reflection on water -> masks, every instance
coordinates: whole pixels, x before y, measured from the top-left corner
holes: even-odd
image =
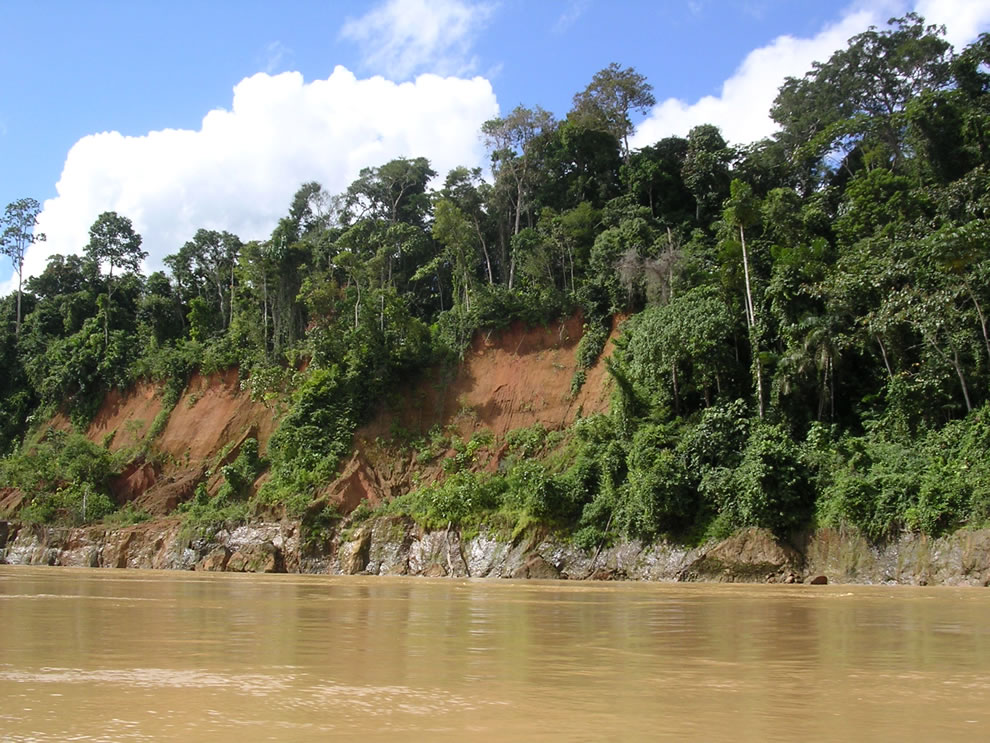
[[[990,721],[990,630],[987,593],[979,589],[551,583],[297,576],[249,576],[0,567],[0,738],[13,741],[267,740],[362,739],[371,740],[805,740],[977,739]]]

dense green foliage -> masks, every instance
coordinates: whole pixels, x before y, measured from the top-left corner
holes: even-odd
[[[57,256],[23,291],[0,302],[0,355],[7,373],[0,383],[0,451],[17,453],[4,461],[1,484],[23,490],[32,519],[63,518],[84,493],[102,509],[109,464],[73,439],[23,438],[33,421],[60,407],[83,423],[106,391],[142,376],[168,381],[173,404],[189,373],[237,366],[255,394],[284,395],[288,406],[266,458],[228,466],[223,488],[211,498],[204,487],[188,509],[245,514],[253,507],[303,514],[349,452],[354,429],[375,405],[418,371],[460,358],[476,329],[542,322],[580,310],[586,327],[572,388],[576,394],[603,349],[614,314],[630,315],[609,365],[616,389],[611,415],[583,418],[564,433],[529,429],[507,437],[508,455],[496,473],[478,474],[472,463],[482,441],[457,443],[442,481],[401,497],[388,507],[433,525],[543,522],[571,530],[589,548],[620,535],[702,537],[752,523],[783,532],[812,523],[853,524],[877,540],[907,529],[933,533],[990,519],[990,327],[990,34],[956,53],[937,30],[912,14],[852,38],[847,47],[781,88],[772,113],[780,128],[774,138],[732,147],[712,125],[630,151],[631,114],[653,104],[652,88],[636,71],[613,65],[598,73],[560,122],[544,109],[520,106],[482,127],[493,165],[491,183],[477,171],[457,167],[432,191],[435,174],[425,158],[399,159],[363,171],[344,194],[330,195],[317,182],[302,185],[268,240],[246,243],[228,233],[200,230],[164,262],[170,273],[139,274],[141,240],[124,216],[99,215],[83,256]],[[11,209],[3,251],[17,262],[37,210],[27,201]],[[256,496],[247,484],[265,467],[270,475]]]

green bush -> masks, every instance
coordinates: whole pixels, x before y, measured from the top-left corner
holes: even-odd
[[[23,492],[29,501],[18,514],[21,519],[29,522],[74,524],[99,520],[114,510],[115,506],[109,496],[108,483],[114,472],[113,458],[108,450],[91,442],[81,434],[49,429],[35,442],[23,451],[0,462],[0,486],[17,488]],[[85,499],[86,506],[83,519],[83,504]]]
[[[799,449],[788,433],[779,425],[759,424],[754,426],[734,479],[738,488],[738,498],[733,506],[723,504],[723,510],[735,510],[741,524],[762,526],[780,533],[808,521],[814,500],[809,484],[805,466],[801,459]]]
[[[193,498],[179,506],[178,511],[183,514],[185,525],[194,527],[209,526],[225,523],[241,523],[247,520],[250,510],[248,503],[241,501],[228,501],[225,494],[219,493],[211,498],[208,494],[205,483],[200,483],[197,487]]]
[[[328,482],[336,472],[340,458],[349,451],[355,423],[353,386],[343,375],[340,368],[336,365],[328,369],[313,369],[297,391],[291,408],[270,440],[268,448],[272,474],[259,493],[259,503],[266,505],[288,505],[296,515],[302,512],[318,487]]]
[[[475,473],[466,471],[452,474],[443,481],[408,493],[392,501],[385,510],[389,513],[409,515],[429,528],[441,528],[451,524],[458,526],[478,524],[483,516],[497,509],[500,505],[505,485],[503,478],[484,473]]]
[[[916,506],[924,464],[916,449],[894,440],[873,436],[847,439],[839,443],[843,461],[819,499],[818,508],[819,520],[823,523],[835,525],[849,523],[861,529],[870,539],[879,540],[890,536],[908,525],[909,510]]]
[[[241,445],[238,455],[233,462],[220,468],[225,480],[219,488],[218,497],[224,502],[230,502],[247,499],[252,485],[262,470],[264,465],[258,453],[258,441],[253,438],[248,438]]]
[[[637,431],[631,444],[628,460],[628,486],[626,490],[623,511],[623,527],[628,533],[646,537],[653,537],[663,531],[675,529],[687,521],[693,514],[696,508],[696,498],[689,484],[688,474],[681,459],[672,447],[673,439],[667,428],[655,425],[645,425]]]

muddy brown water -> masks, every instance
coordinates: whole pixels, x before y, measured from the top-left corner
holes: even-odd
[[[0,567],[0,738],[6,741],[263,741],[347,740],[582,741],[687,740],[981,740],[990,735],[990,596],[984,589],[880,587],[682,585],[440,580],[349,577],[224,575],[166,572]]]

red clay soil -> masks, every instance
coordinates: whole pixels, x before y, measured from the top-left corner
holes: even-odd
[[[622,318],[616,318],[606,347],[596,365],[587,371],[585,383],[576,398],[570,397],[572,379],[577,366],[576,349],[584,328],[580,316],[543,328],[527,328],[517,323],[503,332],[478,334],[461,364],[453,370],[435,370],[424,375],[408,389],[396,390],[396,399],[386,403],[372,421],[357,430],[354,454],[344,467],[339,478],[324,491],[323,496],[343,513],[348,513],[364,499],[373,505],[408,490],[415,472],[421,485],[442,477],[442,469],[435,465],[425,468],[416,466],[409,455],[405,459],[383,456],[376,441],[389,439],[397,426],[415,435],[426,435],[434,426],[455,427],[464,439],[478,430],[489,429],[499,440],[509,431],[539,423],[549,429],[563,428],[578,416],[608,411],[612,386],[603,360],[610,355]],[[501,454],[494,451],[487,468],[496,468]]]
[[[346,514],[364,499],[376,503],[407,491],[415,477],[422,483],[441,476],[439,465],[418,466],[410,456],[389,455],[387,442],[397,427],[421,436],[435,426],[456,428],[465,439],[477,430],[488,429],[500,440],[508,431],[540,423],[548,429],[564,427],[579,415],[608,411],[611,384],[602,359],[586,373],[585,385],[573,400],[570,395],[578,342],[584,330],[580,316],[545,327],[527,328],[518,323],[501,332],[478,333],[461,364],[452,369],[428,371],[396,393],[356,435],[354,455],[342,466],[341,476],[322,493]],[[147,461],[139,459],[113,480],[111,487],[118,504],[130,501],[156,515],[164,515],[191,496],[210,471],[235,458],[242,442],[250,437],[256,438],[263,453],[277,424],[275,410],[241,392],[236,368],[218,375],[194,375],[153,444]],[[113,392],[108,395],[86,433],[97,444],[109,440],[112,450],[139,444],[163,407],[154,385],[142,382],[126,393]],[[617,318],[602,357],[610,355],[619,322]],[[206,482],[211,493],[220,483],[216,474]],[[8,501],[17,497],[10,493],[2,493]],[[226,450],[224,463],[217,459]]]
[[[23,502],[23,494],[18,488],[0,488],[0,516],[5,516],[16,512],[20,507]]]
[[[115,389],[108,393],[87,430],[87,437],[97,443],[102,443],[112,433],[112,440],[109,444],[109,448],[114,451],[139,444],[149,430],[155,418],[163,409],[156,385],[148,382],[139,382],[124,394]]]
[[[580,316],[547,327],[527,328],[517,322],[504,331],[477,334],[462,363],[455,370],[427,373],[410,390],[397,390],[398,399],[381,410],[375,419],[358,431],[357,438],[367,440],[390,436],[396,425],[414,434],[423,435],[434,426],[456,426],[465,437],[479,429],[489,429],[499,438],[509,431],[540,423],[549,429],[557,429],[573,421],[579,411],[584,415],[608,411],[610,387],[602,358],[587,374],[586,382],[575,399],[570,396],[572,379],[577,366],[576,353],[583,326]],[[617,323],[604,350],[603,358],[611,354]]]
[[[248,393],[240,390],[237,369],[230,369],[223,373],[206,376],[194,375],[171,414],[164,430],[155,442],[155,449],[181,461],[200,462],[210,460],[229,444],[251,437],[257,438],[262,453],[276,425],[275,412],[262,402],[253,402]]]
[[[253,402],[248,394],[240,389],[237,369],[231,369],[223,373],[206,376],[194,375],[171,413],[164,429],[154,441],[150,461],[136,460],[111,482],[111,489],[118,504],[130,501],[154,514],[165,514],[190,497],[209,469],[233,460],[245,438],[255,437],[263,452],[276,425],[274,411],[261,402]],[[114,450],[139,444],[162,408],[155,386],[149,383],[140,383],[127,393],[112,391],[107,397],[87,430],[87,437],[98,444],[113,436],[109,447]],[[226,448],[227,454],[223,462],[215,461]],[[209,486],[215,489],[218,484],[211,481]]]

